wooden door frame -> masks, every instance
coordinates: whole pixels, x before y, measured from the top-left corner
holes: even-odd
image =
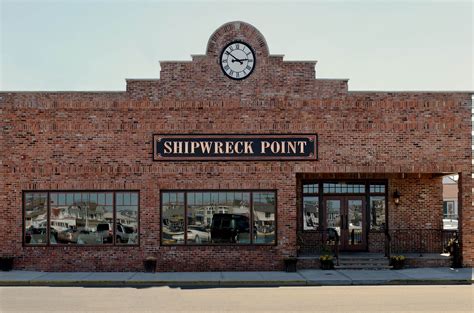
[[[327,221],[328,214],[327,210],[326,201],[329,200],[339,200],[341,204],[340,211],[340,251],[367,251],[368,243],[367,235],[366,200],[366,195],[346,195],[342,194],[340,195],[333,195],[323,196],[322,199],[323,204],[322,209],[323,217],[322,224],[325,230],[328,228]],[[349,200],[362,200],[362,244],[354,246],[349,245],[348,220],[348,204]]]

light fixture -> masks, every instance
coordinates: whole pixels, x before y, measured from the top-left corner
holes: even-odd
[[[399,205],[400,203],[400,197],[401,195],[399,191],[398,192],[398,188],[393,194],[393,198],[395,205]]]

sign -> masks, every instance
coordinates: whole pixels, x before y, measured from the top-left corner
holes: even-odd
[[[312,161],[317,160],[318,153],[317,149],[318,139],[317,134],[290,134],[286,135],[264,134],[251,134],[239,135],[235,134],[223,135],[189,135],[183,134],[167,135],[153,135],[153,161],[232,161],[275,160],[301,160]]]

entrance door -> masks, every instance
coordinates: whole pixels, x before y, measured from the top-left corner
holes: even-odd
[[[323,207],[325,219],[325,228],[334,228],[340,236],[340,251],[364,251],[367,247],[366,233],[365,198],[360,196],[332,196],[330,197],[324,197],[324,205]]]

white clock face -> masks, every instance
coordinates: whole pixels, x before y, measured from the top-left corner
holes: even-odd
[[[224,48],[221,54],[220,61],[223,72],[229,77],[233,79],[240,80],[245,78],[249,76],[252,72],[255,66],[255,56],[253,50],[247,44],[240,42],[235,41],[229,44]]]

